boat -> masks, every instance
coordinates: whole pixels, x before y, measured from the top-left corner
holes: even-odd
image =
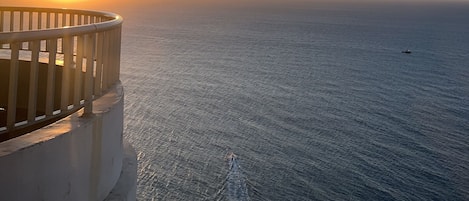
[[[402,51],[401,52],[401,53],[405,53],[408,54],[412,53],[411,50],[407,49]]]
[[[236,165],[237,161],[236,162],[237,156],[232,152],[230,152],[225,158],[227,159],[228,163],[230,169],[234,169],[232,168]]]

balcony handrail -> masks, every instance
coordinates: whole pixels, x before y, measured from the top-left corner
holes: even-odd
[[[82,25],[77,25],[65,27],[51,28],[44,28],[37,30],[16,31],[8,32],[0,32],[0,44],[12,43],[15,42],[33,40],[41,40],[53,38],[62,37],[68,35],[76,35],[87,34],[92,32],[96,32],[105,31],[110,29],[118,25],[122,24],[123,18],[119,15],[112,13],[100,11],[90,11],[70,9],[48,8],[20,7],[0,7],[1,11],[15,12],[19,11],[26,12],[35,12],[56,13],[71,14],[80,15],[99,16],[110,20],[106,21],[97,23]]]
[[[0,140],[17,136],[29,132],[31,128],[43,126],[78,110],[84,107],[84,114],[92,114],[92,101],[102,95],[106,90],[119,81],[121,33],[123,20],[121,16],[109,12],[68,9],[50,8],[16,7],[0,7],[0,51],[6,51],[9,55],[5,61],[0,60],[0,81],[5,80],[0,87],[0,119],[4,116],[6,120],[0,120],[0,136]],[[23,116],[19,115],[17,111],[28,111]]]

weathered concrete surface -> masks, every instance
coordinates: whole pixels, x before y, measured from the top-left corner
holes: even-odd
[[[124,155],[122,171],[119,179],[116,184],[114,188],[105,200],[106,201],[136,201],[136,193],[137,171],[137,160],[136,153],[134,149],[131,144],[124,140]]]

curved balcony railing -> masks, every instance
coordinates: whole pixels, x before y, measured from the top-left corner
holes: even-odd
[[[92,100],[98,97],[119,80],[121,35],[122,18],[118,15],[104,12],[63,9],[33,8],[21,7],[0,7],[0,140],[8,139],[41,127],[57,120],[83,108],[85,114],[92,113]]]

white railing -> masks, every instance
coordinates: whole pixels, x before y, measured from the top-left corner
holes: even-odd
[[[65,116],[74,112],[84,107],[85,114],[92,114],[92,100],[98,97],[119,80],[120,62],[121,31],[122,19],[119,15],[105,12],[64,9],[33,8],[21,7],[0,7],[0,139],[6,136],[14,137],[11,133],[18,133],[20,129],[35,127]]]

